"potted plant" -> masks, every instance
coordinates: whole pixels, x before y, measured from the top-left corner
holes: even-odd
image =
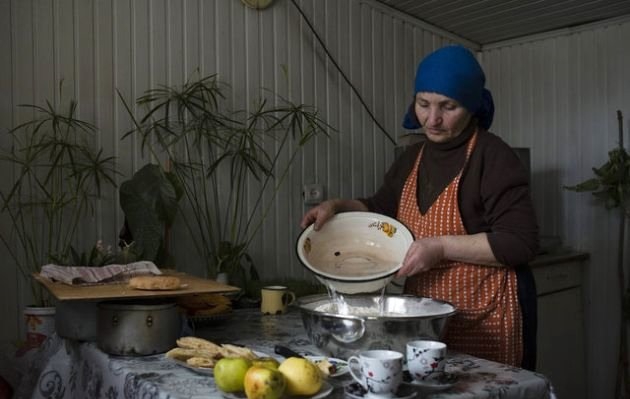
[[[33,111],[33,118],[7,131],[9,147],[0,151],[0,160],[8,170],[13,170],[15,178],[12,183],[5,182],[0,189],[0,215],[6,219],[0,229],[0,240],[21,274],[30,284],[33,304],[37,306],[49,306],[53,304],[48,292],[31,275],[38,272],[41,266],[55,259],[67,257],[71,254],[79,232],[79,227],[93,211],[95,202],[101,197],[104,188],[115,186],[114,178],[116,174],[113,157],[106,156],[96,144],[93,136],[96,129],[93,125],[76,117],[77,103],[71,100],[65,107],[56,107],[47,101],[45,106],[29,105],[20,106]],[[37,326],[37,321],[31,318],[26,320],[33,326]]]
[[[258,281],[260,278],[256,269],[252,258],[246,251],[246,244],[242,243],[237,245],[229,241],[220,241],[213,260],[216,266],[217,274],[217,278],[222,275],[221,280],[235,284],[241,287],[245,287],[249,281]]]
[[[213,75],[186,82],[182,87],[161,87],[149,90],[135,101],[144,114],[137,117],[124,98],[120,96],[133,122],[133,127],[124,137],[137,136],[144,152],[149,152],[152,159],[166,159],[183,192],[178,215],[188,232],[198,256],[205,261],[208,276],[214,277],[220,272],[229,272],[231,280],[242,286],[246,281],[256,277],[256,270],[248,253],[248,247],[260,229],[278,191],[299,151],[313,138],[321,134],[326,135],[331,127],[322,120],[315,109],[274,96],[272,101],[280,105],[273,106],[265,99],[259,100],[251,110],[230,111],[226,108],[224,91],[227,86]],[[247,207],[247,195],[258,198],[253,207]],[[257,194],[247,190],[251,181],[257,181]],[[272,194],[264,206],[262,201],[264,192]]]
[[[595,176],[573,186],[565,186],[565,189],[578,192],[591,192],[596,199],[603,204],[606,209],[617,209],[619,214],[619,225],[617,263],[617,269],[622,316],[621,321],[619,355],[617,373],[617,388],[616,397],[621,397],[622,392],[625,397],[630,397],[630,373],[628,367],[627,324],[630,319],[630,281],[626,281],[624,262],[625,256],[625,239],[626,223],[630,216],[630,156],[623,145],[623,119],[621,111],[617,111],[617,115],[619,130],[619,145],[608,153],[609,157],[608,161],[598,168],[592,168]]]

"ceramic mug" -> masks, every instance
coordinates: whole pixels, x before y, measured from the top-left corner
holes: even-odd
[[[421,381],[431,381],[438,380],[444,373],[446,361],[447,345],[443,342],[431,340],[417,340],[406,343],[406,348],[407,364],[409,372],[414,380]]]
[[[286,312],[289,305],[290,305],[294,302],[296,298],[294,293],[284,286],[266,286],[261,289],[261,312],[264,314],[282,314]]]
[[[369,350],[358,353],[358,356],[351,356],[348,360],[349,369],[352,376],[367,392],[366,397],[377,398],[393,398],[402,381],[402,371],[404,355],[399,352],[388,350]]]

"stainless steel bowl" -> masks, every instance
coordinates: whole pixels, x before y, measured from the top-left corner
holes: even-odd
[[[456,313],[455,307],[447,302],[428,298],[402,295],[387,295],[382,298],[378,295],[367,295],[345,296],[344,301],[349,308],[342,309],[327,295],[315,295],[299,298],[296,303],[301,312],[304,327],[312,343],[330,357],[347,358],[363,350],[374,349],[388,349],[405,353],[407,341],[421,339],[442,339],[449,318]],[[382,308],[382,314],[378,312]]]

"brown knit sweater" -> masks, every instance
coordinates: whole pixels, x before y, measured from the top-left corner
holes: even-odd
[[[497,260],[505,265],[512,266],[522,265],[534,258],[538,248],[538,227],[535,213],[531,199],[527,172],[518,157],[504,141],[492,133],[480,130],[476,146],[462,177],[459,192],[459,206],[464,225],[469,235],[485,231],[488,235],[489,243]],[[359,199],[372,211],[395,217],[403,186],[413,166],[422,145],[426,146],[420,168],[418,179],[418,204],[421,212],[425,213],[440,193],[457,174],[465,160],[466,143],[475,129],[469,128],[452,141],[447,143],[433,143],[428,141],[411,146],[394,162],[385,176],[383,185],[372,197]]]

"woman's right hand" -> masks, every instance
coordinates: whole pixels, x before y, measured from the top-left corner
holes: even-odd
[[[303,229],[314,223],[314,230],[318,230],[333,216],[337,213],[335,204],[336,200],[327,200],[312,208],[307,211],[304,215],[300,224]]]
[[[314,230],[318,230],[332,217],[338,212],[351,211],[368,211],[367,207],[361,202],[357,200],[353,200],[331,199],[332,200],[327,200],[316,206],[308,210],[304,215],[300,224],[301,228],[304,229],[314,223]]]

